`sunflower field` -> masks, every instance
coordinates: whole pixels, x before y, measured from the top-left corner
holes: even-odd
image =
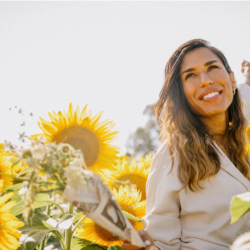
[[[39,126],[42,132],[30,137],[30,147],[25,149],[17,147],[8,142],[0,145],[0,250],[54,250],[58,249],[66,250],[70,249],[77,250],[119,250],[121,245],[122,241],[100,226],[85,215],[72,204],[65,199],[63,191],[69,181],[80,187],[81,185],[80,173],[84,167],[100,176],[104,183],[108,185],[113,195],[134,228],[138,230],[143,228],[141,218],[146,214],[146,183],[153,157],[149,154],[137,161],[126,156],[119,156],[120,149],[112,144],[119,132],[112,130],[116,123],[108,120],[101,121],[102,112],[94,115],[87,108],[87,104],[81,111],[78,106],[75,111],[71,103],[67,112],[49,113],[50,122],[40,118]]]

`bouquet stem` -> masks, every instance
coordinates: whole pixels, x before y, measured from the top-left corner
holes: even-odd
[[[66,249],[71,249],[71,243],[73,235],[72,234],[72,226],[70,226],[66,231],[65,241]],[[74,208],[74,206],[70,203],[68,204],[69,208],[68,214],[73,214]]]

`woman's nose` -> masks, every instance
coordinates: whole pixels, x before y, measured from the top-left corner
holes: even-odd
[[[203,72],[201,72],[200,76],[201,86],[204,87],[208,85],[212,85],[213,83],[213,82],[209,77],[207,73]]]

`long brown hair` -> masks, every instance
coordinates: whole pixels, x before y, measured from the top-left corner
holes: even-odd
[[[210,46],[207,41],[200,39],[193,39],[180,46],[173,54],[167,63],[165,70],[165,82],[160,94],[160,96],[155,108],[154,112],[161,130],[161,137],[162,141],[168,140],[168,145],[172,158],[172,169],[174,165],[174,155],[177,154],[179,163],[178,170],[178,176],[184,187],[188,186],[193,191],[197,190],[202,187],[201,182],[207,178],[218,173],[221,167],[218,151],[213,140],[214,135],[210,135],[206,126],[198,119],[197,115],[193,113],[189,106],[184,94],[180,76],[180,68],[183,56],[189,51],[202,47],[207,48],[220,58],[227,72],[231,73],[232,71],[223,53],[214,47]],[[228,109],[228,125],[226,135],[230,158],[234,164],[245,177],[249,179],[250,175],[250,162],[249,157],[246,152],[246,143],[245,139],[246,121],[242,111],[242,103],[240,93],[236,90],[233,100]]]

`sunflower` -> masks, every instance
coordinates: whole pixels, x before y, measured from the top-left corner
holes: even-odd
[[[5,189],[12,184],[12,176],[11,178],[12,172],[12,163],[10,159],[9,160],[9,155],[6,151],[2,150],[0,150],[0,186],[0,192],[4,192]]]
[[[250,155],[250,144],[247,144],[246,146],[246,150],[249,155]]]
[[[13,207],[15,203],[15,201],[11,201],[7,202],[14,194],[13,192],[9,193],[4,195],[5,196],[0,197],[0,249],[3,250],[16,250],[20,245],[17,239],[21,237],[21,233],[18,232],[18,228],[23,227],[24,223],[18,220],[14,215],[10,213],[10,211]]]
[[[77,230],[76,237],[83,238],[90,241],[95,244],[108,247],[113,245],[117,245],[121,246],[123,242],[116,237],[111,234],[110,232],[98,225],[92,220],[90,218],[86,218],[83,222],[83,225]],[[131,214],[140,219],[145,216],[146,210],[146,201],[139,202],[141,194],[141,192],[136,190],[137,189],[132,189],[128,190],[128,187],[124,187],[120,186],[119,190],[114,189],[112,190],[113,194],[117,201],[120,205],[122,210],[127,212]],[[132,220],[129,220],[135,229],[135,230],[139,230],[143,228],[142,222],[136,222]]]
[[[249,124],[246,129],[246,133],[248,137],[249,140],[250,138],[250,124]]]
[[[127,155],[122,155],[120,156],[119,157],[118,162],[121,162],[126,161],[127,162],[129,158],[128,157]]]
[[[246,143],[246,149],[248,154],[250,155],[250,125],[248,125],[246,131],[247,138]]]
[[[153,158],[150,153],[146,155],[145,158],[145,160],[141,155],[140,159],[140,163],[138,164],[143,164],[146,169],[151,167],[154,156]]]
[[[129,164],[125,161],[120,161],[116,166],[116,167],[115,171],[110,171],[102,170],[103,175],[102,176],[102,177],[104,181],[111,189],[114,188],[118,189],[120,185],[128,185],[134,187],[135,187],[142,192],[141,201],[146,199],[146,182],[148,177],[149,171],[150,168],[145,166],[144,161],[146,161],[142,158],[141,158],[139,163],[137,163],[135,159],[132,159],[131,163]]]
[[[111,130],[115,125],[112,121],[106,120],[101,122],[99,121],[103,112],[99,113],[92,117],[91,110],[87,111],[87,104],[80,113],[79,107],[74,111],[72,104],[69,105],[68,113],[64,112],[64,114],[61,112],[49,114],[51,121],[45,121],[44,119],[40,118],[41,123],[38,123],[44,134],[41,134],[32,136],[36,138],[40,135],[46,136],[48,142],[49,141],[59,143],[67,143],[71,145],[76,149],[81,149],[84,155],[84,159],[87,166],[90,170],[95,171],[102,168],[113,169],[113,166],[118,158],[119,148],[109,144],[116,139],[118,133],[117,131],[111,132]]]

